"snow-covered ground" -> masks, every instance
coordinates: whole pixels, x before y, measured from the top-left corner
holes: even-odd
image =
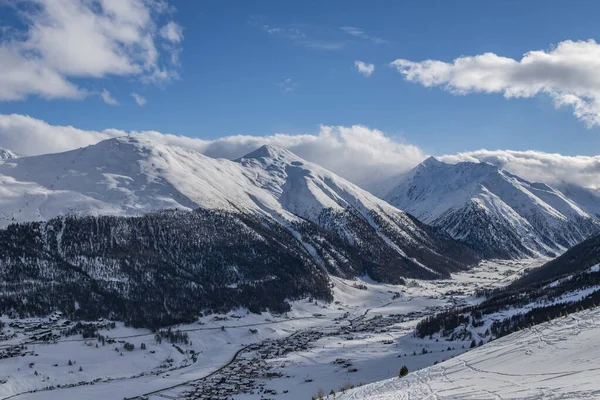
[[[380,400],[413,399],[593,399],[600,397],[600,386],[597,381],[600,368],[600,348],[597,341],[600,336],[600,309],[596,308],[564,317],[514,333],[442,363],[410,374],[403,378],[394,378],[352,389],[335,399],[363,399]]]
[[[417,339],[412,336],[413,328],[419,319],[448,306],[476,301],[472,294],[476,288],[503,286],[517,277],[527,268],[538,266],[542,260],[487,262],[472,271],[455,275],[451,280],[427,281],[409,280],[406,286],[379,284],[365,280],[351,281],[334,278],[335,301],[329,305],[307,300],[293,303],[293,310],[284,315],[251,314],[241,309],[228,314],[202,317],[198,323],[172,328],[188,332],[189,344],[179,343],[180,351],[166,340],[156,344],[153,333],[146,330],[129,328],[118,323],[115,329],[99,331],[117,342],[103,345],[94,339],[83,340],[80,336],[64,337],[51,344],[27,344],[24,356],[0,359],[0,398],[35,399],[88,399],[133,397],[160,391],[149,398],[157,399],[164,395],[177,398],[208,383],[202,379],[229,363],[239,351],[234,364],[251,365],[261,362],[278,376],[257,380],[261,385],[252,393],[235,396],[246,399],[260,399],[265,390],[274,390],[281,399],[308,399],[321,388],[327,391],[338,388],[348,382],[355,385],[374,382],[394,376],[402,365],[407,365],[412,372],[465,352],[469,343]],[[309,338],[306,348],[296,351],[279,351],[262,361],[261,351],[271,348],[295,346],[294,340],[300,333]],[[17,330],[17,337],[0,342],[0,349],[28,340],[32,333],[14,328],[5,328],[5,334]],[[134,351],[124,351],[122,342],[133,343]],[[197,361],[193,362],[191,350],[198,354]],[[260,347],[246,349],[252,343]],[[42,390],[53,385],[55,390]],[[173,389],[163,390],[175,385],[180,385]],[[140,349],[143,342],[147,350]]]

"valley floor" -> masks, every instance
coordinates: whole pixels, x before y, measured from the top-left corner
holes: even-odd
[[[409,280],[405,286],[384,285],[364,280],[351,281],[334,278],[335,303],[325,304],[307,299],[294,303],[292,311],[284,315],[250,314],[243,310],[227,314],[202,317],[197,323],[172,328],[187,332],[190,343],[173,345],[164,339],[159,345],[150,331],[129,328],[117,323],[116,328],[99,332],[116,342],[103,345],[92,339],[83,340],[80,336],[60,337],[55,342],[45,343],[32,339],[34,330],[54,330],[63,322],[58,318],[17,321],[2,317],[5,323],[19,323],[16,327],[6,328],[0,344],[0,351],[14,351],[16,345],[24,344],[19,356],[0,359],[0,399],[38,400],[43,399],[87,399],[160,398],[223,399],[308,399],[322,389],[326,394],[343,386],[367,384],[396,376],[400,367],[405,364],[412,372],[455,357],[468,349],[469,343],[413,338],[414,325],[422,318],[445,308],[477,301],[472,295],[476,289],[503,286],[522,274],[525,269],[540,266],[546,260],[525,260],[516,262],[486,262],[470,272],[455,275],[452,279],[437,282]],[[135,345],[133,352],[122,349],[125,342]]]

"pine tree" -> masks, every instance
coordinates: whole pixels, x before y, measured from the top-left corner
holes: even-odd
[[[406,365],[402,366],[402,367],[399,372],[399,377],[403,377],[407,375],[408,373],[408,369]]]

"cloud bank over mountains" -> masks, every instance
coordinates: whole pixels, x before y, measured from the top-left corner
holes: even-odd
[[[151,131],[131,132],[115,129],[108,129],[100,131],[83,130],[68,126],[51,125],[41,120],[18,114],[0,115],[0,147],[9,149],[21,154],[32,155],[64,151],[96,143],[102,140],[129,134],[139,135],[150,138],[161,143],[175,145],[193,149],[211,157],[233,159],[238,158],[266,144],[287,148],[301,157],[318,164],[354,182],[364,183],[371,179],[384,179],[408,170],[425,158],[426,154],[418,147],[392,138],[379,130],[357,125],[347,127],[341,126],[320,126],[316,133],[295,135],[280,133],[263,136],[240,135],[224,137],[213,140],[206,140]]]
[[[206,140],[153,131],[129,132],[117,129],[107,129],[100,131],[84,130],[69,126],[51,125],[41,120],[19,114],[5,115],[0,114],[0,148],[6,148],[21,154],[32,155],[64,151],[89,145],[107,139],[131,134],[144,136],[161,143],[175,145],[193,149],[210,157],[234,159],[242,156],[265,144],[287,148],[306,160],[314,162],[361,186],[367,187],[375,181],[383,181],[408,171],[428,156],[423,150],[400,139],[394,138],[379,130],[359,125],[349,126],[319,126],[317,133],[295,134],[279,133],[263,136],[238,135]],[[550,184],[571,183],[590,188],[600,189],[600,156],[568,156],[534,151],[482,150],[439,156],[442,161],[453,163],[464,161],[492,163],[526,179]]]

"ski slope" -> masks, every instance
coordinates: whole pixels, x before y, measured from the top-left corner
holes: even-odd
[[[507,336],[434,366],[410,374],[404,378],[394,378],[354,389],[335,399],[344,400],[368,399],[373,400],[443,399],[479,400],[484,399],[594,399],[600,397],[600,387],[597,382],[600,369],[600,349],[597,344],[600,333],[600,309],[594,309],[563,317]]]

